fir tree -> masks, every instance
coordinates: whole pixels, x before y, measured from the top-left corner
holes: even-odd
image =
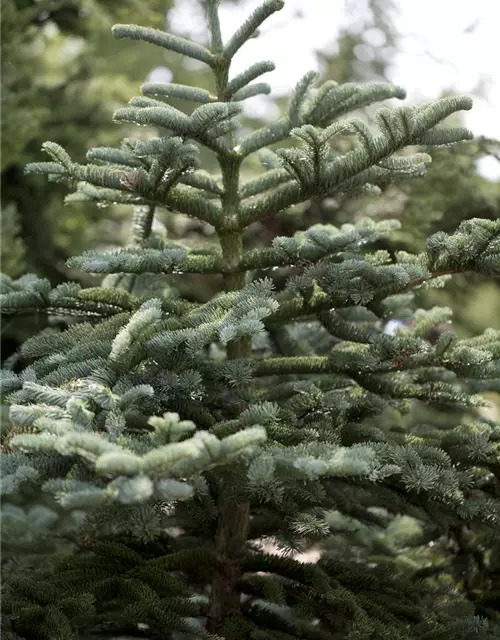
[[[435,540],[453,525],[492,533],[500,522],[498,423],[470,421],[445,432],[402,421],[396,430],[389,416],[411,414],[412,401],[472,410],[483,402],[478,393],[499,384],[500,332],[492,330],[467,341],[447,332],[430,341],[428,332],[450,318],[447,308],[414,309],[414,292],[443,284],[456,273],[472,272],[494,277],[500,276],[500,220],[465,220],[455,231],[431,235],[421,255],[370,249],[397,228],[396,221],[316,225],[292,237],[275,237],[267,248],[244,249],[244,236],[251,226],[300,202],[341,193],[374,193],[390,182],[424,175],[429,155],[401,153],[409,147],[447,145],[472,137],[465,128],[440,126],[449,115],[472,106],[467,97],[449,97],[421,106],[378,110],[376,134],[349,112],[391,98],[404,98],[403,89],[386,84],[322,83],[310,72],[295,86],[285,118],[247,134],[237,132],[241,102],[270,88],[256,79],[274,67],[270,61],[257,62],[239,76],[230,76],[231,59],[269,16],[283,7],[283,0],[266,0],[227,42],[222,41],[216,0],[206,0],[210,47],[137,24],[114,26],[114,37],[144,41],[205,63],[214,75],[213,91],[173,84],[144,84],[141,95],[115,113],[115,121],[160,128],[161,136],[149,139],[126,137],[120,148],[102,147],[88,150],[88,164],[80,164],[53,141],[43,145],[52,161],[28,165],[28,170],[77,187],[67,202],[124,203],[134,207],[133,235],[129,247],[106,253],[90,251],[70,260],[71,267],[106,276],[96,289],[68,283],[54,287],[38,277],[2,278],[2,312],[8,315],[43,313],[73,319],[64,330],[48,329],[22,345],[23,370],[4,369],[1,389],[10,407],[10,427],[3,440],[4,539],[9,549],[2,606],[13,632],[30,640],[114,638],[121,634],[160,639],[340,640],[486,638],[500,637],[500,628],[486,607],[479,613],[461,590],[416,579],[403,567],[369,561],[355,550],[379,531],[380,548],[388,546],[387,514],[409,523],[421,543]],[[167,208],[213,225],[221,247],[193,250],[169,241],[156,222],[157,211]],[[187,301],[164,283],[167,274],[219,274],[224,290],[205,303]],[[258,271],[285,266],[297,268],[279,293]],[[255,153],[262,160],[263,174],[243,183],[242,164]],[[198,166],[200,146],[215,154],[221,175],[212,175]],[[334,151],[331,140],[356,135],[359,145],[343,154]],[[388,319],[412,316],[414,322],[391,335],[383,331]],[[43,563],[22,562],[21,546],[43,552]],[[171,97],[199,104],[189,115],[169,105]],[[302,561],[296,556],[314,545],[320,549],[318,561]],[[402,540],[391,540],[396,553]]]

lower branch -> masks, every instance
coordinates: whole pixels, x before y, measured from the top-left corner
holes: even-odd
[[[308,299],[299,296],[291,297],[289,293],[285,293],[277,297],[281,307],[275,312],[263,320],[266,328],[274,326],[280,326],[287,321],[291,321],[304,316],[315,315],[321,312],[336,308],[344,308],[353,306],[352,302],[329,295],[323,291],[318,290]],[[379,299],[375,299],[365,306],[369,307],[388,297],[405,293],[433,279],[447,275],[453,275],[457,273],[466,273],[450,270],[442,271],[431,272],[428,277],[417,278],[402,287],[399,291],[395,291],[388,296]]]

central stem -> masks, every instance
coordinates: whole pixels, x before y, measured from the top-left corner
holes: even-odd
[[[239,270],[239,265],[242,254],[243,241],[241,231],[237,230],[230,230],[224,231],[220,230],[219,235],[224,264],[224,291],[240,291],[245,285],[245,272]],[[231,342],[227,346],[227,354],[229,359],[239,359],[249,357],[251,352],[251,342],[250,338],[244,337]]]
[[[240,594],[237,586],[242,574],[240,557],[248,536],[249,514],[249,504],[238,496],[238,478],[228,471],[220,480],[217,491],[218,518],[215,539],[215,547],[217,562],[212,580],[210,602],[207,617],[207,630],[216,634],[226,618],[240,613]],[[234,149],[235,141],[232,135],[228,141],[228,150],[219,154],[218,159],[221,168],[224,190],[222,196],[222,214],[221,222],[216,229],[220,241],[223,263],[224,290],[228,292],[241,290],[245,285],[245,272],[240,270],[240,264],[243,248],[243,232],[240,226],[238,214],[240,204],[239,191],[239,177],[242,158]],[[218,101],[229,101],[228,88],[229,63],[221,53],[215,69]],[[229,343],[227,347],[227,357],[232,360],[251,357],[251,339],[244,337]],[[212,35],[212,52],[220,52],[222,45],[215,7],[209,16]],[[245,408],[239,405],[238,412]]]

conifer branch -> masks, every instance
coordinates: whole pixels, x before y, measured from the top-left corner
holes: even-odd
[[[290,182],[290,174],[286,169],[282,168],[271,169],[256,178],[249,180],[242,185],[240,191],[240,197],[242,200]],[[273,153],[274,158],[281,164],[281,160]]]
[[[264,74],[275,70],[275,64],[271,61],[261,61],[252,65],[246,70],[236,76],[228,82],[227,91],[228,95],[232,96],[251,82],[260,76]]]
[[[255,151],[288,138],[293,128],[299,127],[305,124],[326,128],[339,117],[354,108],[360,108],[384,99],[395,98],[401,99],[405,97],[403,88],[385,83],[377,83],[365,85],[348,84],[340,86],[335,81],[327,81],[317,91],[312,88],[318,77],[318,73],[310,72],[303,77],[296,86],[291,98],[288,115],[274,123],[265,126],[251,133],[240,142],[239,147],[240,153],[246,156]]]
[[[271,88],[269,84],[265,83],[255,83],[247,86],[234,93],[232,96],[232,101],[242,101],[248,99],[257,95],[267,95],[271,93]]]
[[[200,195],[189,187],[181,184],[168,189],[167,193],[161,194],[151,186],[148,174],[141,168],[128,171],[115,170],[111,172],[98,165],[80,165],[72,163],[70,173],[60,165],[56,166],[52,163],[35,163],[27,165],[26,171],[46,175],[57,175],[69,181],[80,180],[95,187],[104,188],[104,191],[94,192],[96,197],[100,195],[102,200],[109,198],[111,202],[116,201],[115,193],[119,192],[136,199],[139,195],[144,204],[157,205],[176,210],[189,216],[203,220],[214,226],[220,221],[220,207]]]
[[[227,42],[223,50],[225,58],[229,59],[233,58],[237,51],[250,39],[261,24],[270,16],[274,13],[281,10],[284,6],[284,0],[264,0],[260,6],[248,17],[244,23]]]
[[[85,272],[98,274],[103,273],[111,274],[118,273],[161,273],[165,274],[174,273],[220,273],[224,271],[225,265],[220,254],[207,255],[199,254],[186,254],[186,251],[178,247],[167,248],[160,250],[143,247],[138,247],[103,253],[92,251],[86,252],[80,256],[71,258],[68,262],[69,266],[75,267]]]
[[[344,298],[337,298],[317,289],[313,293],[307,300],[302,296],[297,296],[291,297],[289,293],[278,294],[277,298],[280,305],[278,310],[265,319],[264,323],[266,327],[270,327],[279,325],[286,321],[295,320],[301,317],[311,316],[332,309],[350,307],[352,303]],[[427,282],[444,276],[457,274],[465,272],[458,270],[448,270],[446,271],[437,271],[429,275],[429,277],[419,277],[402,286],[391,295],[398,295],[410,291],[421,286]],[[383,298],[373,300],[383,300]]]
[[[292,128],[291,122],[289,118],[285,117],[258,130],[250,134],[239,143],[237,149],[242,156],[247,156],[258,150],[286,139],[289,135]]]
[[[224,273],[227,280],[227,291],[241,289],[234,282],[244,283],[245,271],[257,268],[294,264],[300,262],[312,264],[364,241],[372,240],[386,231],[384,225],[363,227],[363,221],[358,228],[346,234],[325,235],[320,232],[312,230],[305,234],[311,244],[301,244],[291,238],[275,239],[275,247],[262,252],[242,252],[240,232],[225,229],[221,231],[226,254],[186,254],[185,250],[175,247],[159,250],[146,248],[121,250],[104,254],[91,251],[72,259],[67,263],[90,273],[170,273],[174,272],[197,273]],[[401,263],[407,274],[397,285],[372,297],[370,304],[380,303],[387,295],[400,295],[438,279],[460,273],[477,272],[496,277],[500,276],[497,261],[500,226],[498,221],[485,220],[481,221],[470,220],[462,223],[453,235],[437,233],[428,240],[426,253],[420,257],[420,265],[412,278],[413,265]],[[2,312],[8,314],[40,311],[72,313],[76,315],[112,315],[133,307],[133,302],[123,308],[124,301],[112,296],[112,290],[104,290],[98,302],[96,296],[100,289],[82,290],[76,285],[62,285],[51,291],[48,281],[34,280],[18,284],[3,277]],[[346,308],[354,303],[343,293],[327,292],[313,286],[312,294],[295,296],[288,291],[278,294],[279,308],[264,319],[265,326],[270,327],[297,318],[312,315],[334,308]],[[466,252],[463,248],[465,242],[469,244]],[[332,265],[342,266],[342,261]],[[480,227],[483,233],[476,233]]]
[[[150,82],[144,83],[141,87],[141,93],[145,96],[159,96],[162,98],[178,98],[203,104],[208,104],[217,100],[216,96],[206,90],[190,86],[172,83],[156,83]]]
[[[189,187],[182,185],[178,185],[169,191],[164,198],[164,202],[159,204],[169,209],[183,213],[189,216],[206,222],[215,227],[219,223],[222,215],[220,206],[198,195]]]
[[[181,177],[180,182],[187,185],[201,190],[205,192],[203,195],[208,198],[213,198],[217,196],[221,196],[223,192],[223,187],[216,179],[207,172],[202,170],[201,170],[190,173],[186,173]]]
[[[211,39],[211,51],[215,54],[220,53],[223,49],[223,45],[218,10],[218,1],[214,0],[209,0],[206,4],[206,8],[208,23]]]
[[[397,362],[396,356],[387,361],[376,362],[369,350],[358,356],[350,355],[350,363],[334,355],[321,357],[317,356],[275,357],[259,361],[254,373],[256,377],[280,375],[313,374],[344,374],[356,379],[360,376],[391,373],[400,370],[403,365]],[[410,354],[405,356],[404,365],[405,370],[419,369],[425,366],[453,366],[449,361],[438,356],[434,357],[429,353],[425,359],[419,358],[412,358]]]
[[[137,25],[116,24],[112,29],[112,33],[117,39],[126,38],[136,40],[141,40],[181,54],[204,62],[210,66],[214,66],[214,58],[208,49],[199,44],[178,36],[158,30]]]
[[[357,121],[335,124],[312,137],[311,141],[305,143],[306,150],[282,150],[285,161],[288,156],[295,161],[284,165],[294,180],[280,185],[281,174],[276,175],[276,186],[272,192],[254,196],[242,201],[239,218],[243,228],[272,214],[313,196],[325,196],[349,190],[356,186],[368,183],[376,184],[387,179],[390,171],[398,170],[397,159],[392,157],[395,152],[410,144],[424,144],[422,137],[426,127],[432,127],[458,109],[471,109],[471,101],[467,97],[441,100],[431,111],[404,108],[396,109],[388,115],[382,109],[378,114],[378,122],[383,134],[375,137]],[[317,154],[316,145],[323,146],[326,154],[330,128],[336,132],[353,125],[359,133],[362,146],[330,162],[324,157],[310,180],[304,177],[311,170],[307,157],[314,167],[311,154]],[[447,144],[451,136],[456,140],[471,139],[471,133],[461,128],[454,130],[433,130],[432,144]],[[305,132],[315,133],[315,129],[306,124],[295,132],[305,142]],[[423,172],[422,160],[414,158],[416,175]],[[264,141],[265,145],[275,142],[270,127]],[[238,148],[243,155],[249,151],[244,140]],[[401,166],[404,175],[407,171],[408,163],[408,159]],[[281,126],[284,133],[290,120],[282,122]],[[393,162],[392,167],[386,162]]]

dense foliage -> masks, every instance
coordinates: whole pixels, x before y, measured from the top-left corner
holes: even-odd
[[[2,373],[2,394],[10,408],[10,427],[3,439],[4,623],[27,640],[114,638],[121,635],[165,639],[435,639],[500,637],[498,562],[491,542],[500,521],[500,424],[477,412],[485,402],[479,393],[500,388],[500,330],[490,329],[471,339],[432,330],[451,321],[448,307],[417,308],[417,294],[445,286],[453,275],[472,272],[491,279],[500,275],[500,221],[495,216],[463,220],[457,228],[430,234],[421,253],[379,247],[401,227],[397,220],[360,219],[346,224],[316,223],[290,237],[275,235],[266,246],[253,240],[255,226],[301,203],[346,195],[375,195],[395,182],[424,177],[430,158],[422,148],[455,144],[473,137],[464,127],[444,127],[446,118],[473,105],[468,97],[449,97],[419,106],[377,110],[375,131],[351,112],[390,98],[404,99],[404,90],[386,83],[337,83],[309,73],[298,82],[282,118],[248,133],[238,131],[242,101],[271,89],[258,78],[274,66],[265,60],[232,78],[231,59],[269,16],[283,7],[282,0],[265,0],[226,43],[222,41],[216,0],[206,0],[210,45],[205,46],[155,28],[118,24],[112,29],[116,38],[143,41],[203,62],[213,74],[212,88],[146,82],[140,95],[114,113],[115,122],[153,127],[159,134],[124,138],[121,145],[90,148],[84,165],[54,141],[43,144],[51,161],[29,164],[28,171],[77,188],[66,202],[119,203],[133,208],[132,239],[126,248],[105,252],[91,250],[69,260],[69,268],[106,276],[98,288],[65,282],[55,286],[39,276],[2,277],[2,312],[14,318],[44,312],[65,326],[46,329],[21,345],[21,371],[8,366]],[[192,217],[213,228],[218,242],[192,248],[171,240],[156,217],[159,209]],[[221,289],[202,302],[180,294],[168,276],[218,277]],[[258,158],[262,173],[244,181],[245,162]],[[172,98],[197,105],[183,112],[171,105]],[[219,170],[209,173],[200,162],[208,154]],[[282,273],[280,286],[262,272]],[[388,320],[411,319],[396,329]]]

